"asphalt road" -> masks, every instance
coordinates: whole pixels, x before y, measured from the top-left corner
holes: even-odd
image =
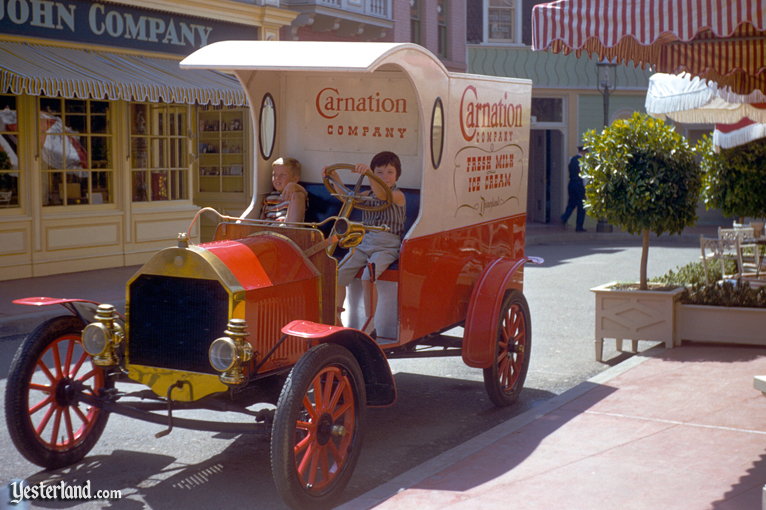
[[[495,409],[485,395],[481,371],[464,366],[459,358],[433,358],[422,360],[394,360],[391,364],[398,388],[398,400],[392,407],[369,410],[364,447],[346,494],[348,500],[489,429],[573,387],[630,355],[615,352],[613,342],[605,344],[604,363],[595,363],[593,342],[594,320],[591,287],[613,280],[632,280],[638,277],[640,250],[637,244],[529,246],[526,252],[546,258],[543,266],[528,266],[525,275],[525,293],[530,305],[533,328],[532,358],[526,386],[517,405],[506,409]],[[163,427],[112,415],[100,442],[80,464],[48,473],[24,460],[12,444],[4,427],[0,439],[0,481],[5,488],[11,480],[25,479],[31,483],[66,481],[72,485],[90,481],[93,490],[120,489],[123,499],[108,501],[34,501],[30,508],[199,509],[247,506],[258,509],[285,509],[275,492],[270,471],[268,441],[252,437],[175,429],[169,436],[156,440],[153,435]],[[658,275],[698,257],[698,247],[673,244],[653,246],[650,255],[649,275]],[[21,337],[0,338],[0,390],[3,394],[10,356]],[[641,341],[640,349],[650,348],[655,344]],[[212,419],[223,419],[217,413]]]

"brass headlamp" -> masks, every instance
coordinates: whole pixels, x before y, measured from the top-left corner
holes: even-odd
[[[84,349],[92,358],[95,365],[104,367],[117,365],[119,361],[116,354],[116,348],[124,340],[124,334],[122,326],[116,321],[117,315],[114,306],[107,304],[102,304],[98,306],[94,322],[87,325],[82,332],[82,344]]]
[[[223,333],[227,335],[214,340],[210,346],[208,354],[212,368],[222,373],[219,377],[224,384],[237,385],[244,383],[247,379],[244,371],[244,365],[252,359],[253,355],[252,347],[247,341],[246,322],[242,319],[230,319],[227,325],[227,330]]]

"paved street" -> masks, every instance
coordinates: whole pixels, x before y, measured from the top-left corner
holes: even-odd
[[[532,245],[527,252],[547,259],[544,266],[529,266],[525,275],[525,292],[530,303],[534,332],[530,372],[519,404],[510,409],[494,409],[484,394],[481,371],[465,367],[459,359],[396,360],[392,364],[400,394],[395,406],[368,412],[367,435],[359,464],[346,493],[349,499],[573,387],[610,366],[593,361],[593,297],[588,288],[612,280],[630,280],[638,277],[640,250],[637,243],[611,244]],[[179,430],[162,439],[153,439],[160,427],[113,416],[96,448],[78,465],[51,473],[42,472],[19,456],[5,432],[0,437],[2,460],[0,479],[4,484],[13,479],[91,481],[94,489],[121,489],[124,500],[110,502],[59,502],[41,507],[72,508],[213,508],[252,502],[252,508],[282,508],[271,481],[267,441],[247,437]],[[655,243],[650,252],[649,274],[655,276],[697,258],[698,247]],[[19,337],[12,337],[0,342],[1,374],[5,377],[10,349]],[[606,343],[604,357],[611,365],[629,357],[615,352],[613,343]],[[641,350],[651,346],[642,342]]]

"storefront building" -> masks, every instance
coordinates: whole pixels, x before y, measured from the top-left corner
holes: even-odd
[[[528,78],[533,81],[532,113],[530,141],[527,222],[560,224],[560,217],[567,204],[568,162],[582,143],[582,136],[587,130],[603,128],[604,122],[603,96],[599,91],[597,60],[583,56],[553,54],[545,51],[531,51],[531,14],[533,6],[544,0],[467,0],[467,30],[468,73]],[[650,71],[628,65],[618,65],[616,69],[607,117],[609,123],[619,118],[628,118],[634,111],[644,111],[644,104]],[[595,229],[597,221],[587,216],[586,228]]]
[[[440,59],[447,69],[458,72],[466,72],[466,0],[282,0],[281,5],[299,13],[290,26],[281,31],[281,40],[323,41],[412,42],[425,47]]]
[[[198,205],[211,205],[227,212],[239,212],[248,205],[252,151],[250,119],[244,95],[234,77],[215,72],[181,70],[177,63],[186,55],[207,44],[223,39],[277,39],[281,28],[290,24],[297,14],[272,6],[232,1],[136,0],[129,2],[70,0],[0,0],[0,280],[143,263],[155,251],[171,244],[179,232],[185,231]]]

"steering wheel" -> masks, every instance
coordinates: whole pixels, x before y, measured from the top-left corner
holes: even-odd
[[[353,208],[374,212],[383,210],[391,206],[392,202],[392,196],[390,188],[386,185],[382,179],[368,170],[365,174],[361,174],[358,179],[352,190],[342,183],[334,181],[327,175],[323,176],[323,182],[325,186],[332,195],[343,203],[338,216],[347,218],[350,214]],[[372,205],[365,203],[377,197],[366,195],[362,195],[359,191],[364,176],[380,185],[385,191],[385,197],[381,199],[382,203],[378,205]],[[350,164],[342,163],[337,163],[327,167],[328,172],[338,170],[352,170],[356,167]]]

